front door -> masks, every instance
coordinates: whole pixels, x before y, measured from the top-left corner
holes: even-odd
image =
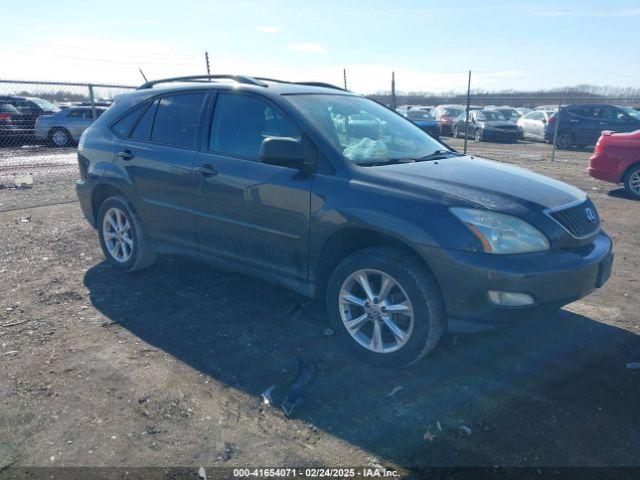
[[[225,92],[218,95],[213,116],[210,137],[204,152],[199,153],[196,160],[195,189],[196,228],[201,250],[204,255],[226,259],[252,267],[295,278],[306,278],[308,269],[308,248],[311,181],[314,175],[294,169],[260,163],[259,151],[263,139],[269,137],[292,137],[304,141],[300,129],[272,103],[263,97],[245,93]]]

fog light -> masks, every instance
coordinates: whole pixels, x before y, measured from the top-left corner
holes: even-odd
[[[489,298],[494,304],[502,306],[513,307],[529,306],[535,304],[535,300],[531,295],[524,293],[523,293],[489,290],[488,293]]]

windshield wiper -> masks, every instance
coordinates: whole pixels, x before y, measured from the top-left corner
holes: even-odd
[[[439,159],[444,158],[448,156],[463,156],[459,153],[451,150],[440,149],[430,154],[420,158],[418,161],[426,161]]]
[[[395,164],[414,163],[420,159],[408,158],[390,158],[390,159],[378,161],[370,162],[362,161],[364,162],[355,162],[356,165],[363,166],[373,166],[390,165]]]

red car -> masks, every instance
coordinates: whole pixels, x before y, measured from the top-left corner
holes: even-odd
[[[617,184],[623,183],[628,192],[636,199],[640,199],[640,130],[628,133],[613,133],[609,131],[603,131],[595,147],[594,155],[590,158],[588,171],[591,177]]]

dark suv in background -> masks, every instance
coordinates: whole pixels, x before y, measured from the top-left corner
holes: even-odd
[[[553,143],[556,127],[555,121],[559,121],[556,145],[560,148],[581,147],[595,145],[598,139],[603,131],[628,132],[640,129],[640,112],[632,108],[612,105],[595,104],[591,105],[572,105],[564,107],[550,117],[545,129],[545,140]]]
[[[77,192],[85,217],[97,229],[104,254],[113,266],[129,272],[151,266],[158,253],[187,255],[284,285],[306,296],[323,298],[332,324],[359,357],[379,365],[409,365],[432,351],[446,330],[467,331],[544,316],[600,287],[611,274],[612,242],[602,230],[595,207],[583,192],[564,183],[505,164],[463,156],[440,143],[404,117],[373,101],[333,86],[233,76],[210,76],[149,82],[134,92],[125,94],[83,133],[77,150],[80,170]],[[345,118],[366,119],[351,128]]]

